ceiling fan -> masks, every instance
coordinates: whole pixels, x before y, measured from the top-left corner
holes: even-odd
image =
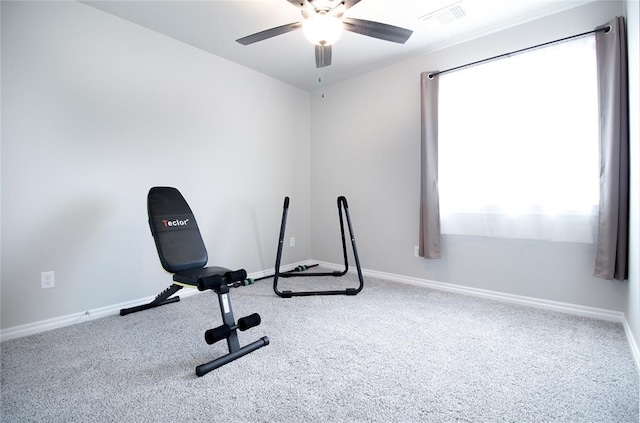
[[[343,30],[344,30],[379,39],[404,44],[414,32],[404,28],[381,23],[360,19],[345,17],[344,13],[362,0],[285,0],[301,10],[303,20],[268,29],[236,40],[239,44],[248,45],[302,28],[307,37],[315,46],[316,68],[322,68],[330,65],[332,53],[331,45],[337,40]]]

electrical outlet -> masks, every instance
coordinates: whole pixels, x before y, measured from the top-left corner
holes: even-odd
[[[295,245],[295,237],[291,237],[290,240],[290,247],[294,247]]]
[[[414,246],[414,257],[419,257],[419,246],[415,245],[417,246]]]
[[[55,280],[54,271],[50,271],[46,272],[41,272],[41,289],[45,289],[54,288],[55,286]]]

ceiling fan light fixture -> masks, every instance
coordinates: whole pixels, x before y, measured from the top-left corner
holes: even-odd
[[[303,31],[307,39],[314,44],[319,45],[330,45],[338,40],[343,31],[343,22],[338,18],[324,12],[320,12],[313,15],[304,21],[303,26]]]

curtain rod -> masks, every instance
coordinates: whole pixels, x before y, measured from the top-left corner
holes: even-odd
[[[435,76],[472,66],[482,63],[517,54],[549,45],[557,43],[603,31],[607,33],[611,30],[611,26],[608,26],[578,34],[532,46],[484,59],[458,66],[446,70],[433,72],[428,75],[429,79],[431,79]]]

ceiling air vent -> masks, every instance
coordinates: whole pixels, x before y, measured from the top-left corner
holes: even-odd
[[[429,27],[435,27],[447,25],[453,22],[461,19],[465,17],[466,13],[460,2],[458,2],[421,16],[417,19],[424,22]]]

